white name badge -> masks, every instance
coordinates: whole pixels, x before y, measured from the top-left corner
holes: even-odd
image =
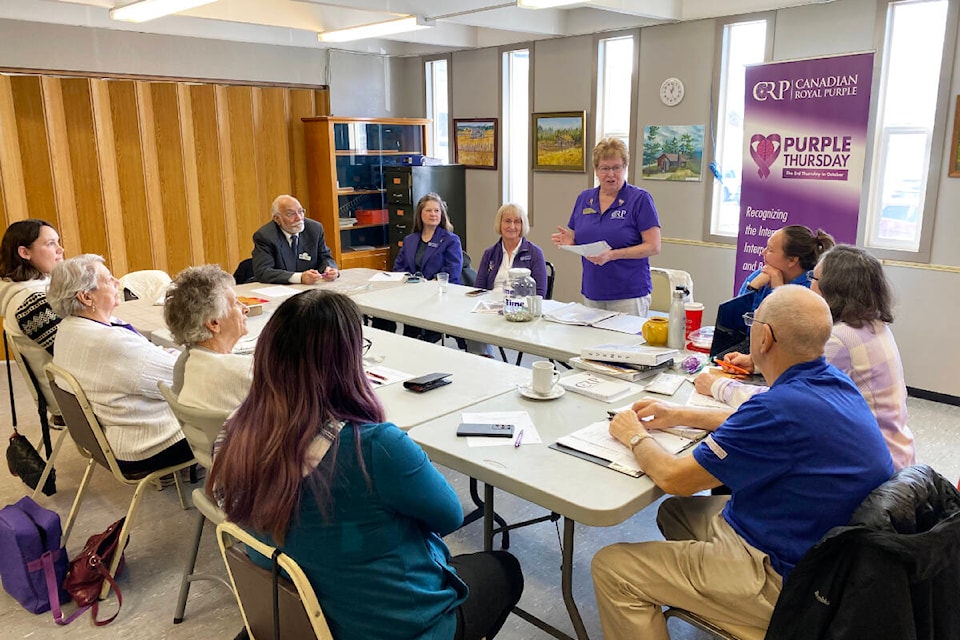
[[[305,252],[302,252],[298,257],[299,260],[309,261],[312,259],[309,253]]]

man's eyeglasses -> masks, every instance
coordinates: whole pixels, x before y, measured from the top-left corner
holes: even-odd
[[[755,322],[763,324],[769,327],[773,341],[777,343],[777,341],[772,325],[764,321],[761,321],[755,318],[755,312],[748,312],[744,313],[742,317],[745,323],[746,327],[751,327]]]
[[[814,271],[813,270],[809,270],[806,274],[807,281],[810,282],[818,281],[820,278],[814,275]]]
[[[366,355],[369,351],[372,345],[372,341],[364,336],[363,341],[362,355]]]

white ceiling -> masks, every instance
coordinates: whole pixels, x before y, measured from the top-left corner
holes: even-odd
[[[754,12],[832,0],[592,0],[562,8],[538,10],[519,9],[514,0],[221,0],[183,13],[136,25],[110,20],[108,10],[131,0],[0,0],[0,18],[50,23],[289,46],[324,47],[398,55],[425,55],[455,50],[495,46],[554,37],[619,30],[656,24]],[[406,15],[416,15],[435,21],[436,27],[380,39],[326,45],[318,42],[317,32],[383,21]]]

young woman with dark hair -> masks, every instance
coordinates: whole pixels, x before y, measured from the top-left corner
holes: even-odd
[[[807,227],[800,225],[789,225],[774,232],[769,238],[763,254],[764,265],[752,273],[743,283],[738,295],[754,292],[752,308],[756,309],[765,298],[775,288],[784,284],[795,284],[810,287],[807,272],[814,268],[822,254],[834,246],[835,242],[831,235],[822,230],[813,231]]]
[[[254,358],[254,379],[249,395],[227,424],[207,488],[221,499],[228,518],[278,547],[301,565],[314,587],[335,638],[343,640],[395,637],[445,640],[493,638],[520,597],[523,580],[516,558],[503,551],[452,557],[440,538],[462,524],[462,511],[458,497],[417,444],[386,419],[383,408],[363,372],[362,316],[355,302],[340,294],[312,289],[282,303],[261,333]],[[251,557],[267,566],[267,558]]]

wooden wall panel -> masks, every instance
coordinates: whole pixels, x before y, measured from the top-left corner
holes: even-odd
[[[260,207],[262,211],[267,211],[273,200],[279,195],[288,193],[292,185],[290,162],[288,99],[288,91],[279,88],[254,89],[255,111],[254,109],[257,158],[257,170],[259,179]]]
[[[94,127],[90,85],[90,80],[82,78],[61,78],[60,85],[69,151],[69,163],[71,172],[80,242],[85,252],[101,254],[110,259],[106,235],[100,170]]]
[[[207,85],[197,85],[189,87],[193,129],[194,162],[198,183],[199,223],[202,236],[202,259],[196,259],[195,264],[215,263],[231,273],[237,265],[228,260],[226,230],[227,226],[233,224],[233,220],[226,217],[223,202],[223,182],[221,178],[221,164],[215,87]]]
[[[11,105],[16,119],[14,128],[8,130],[15,134],[21,166],[17,174],[9,177],[15,181],[18,174],[22,184],[24,201],[20,202],[20,194],[13,190],[7,192],[8,214],[12,217],[10,221],[34,217],[47,220],[59,228],[50,159],[47,151],[48,145],[40,78],[33,76],[7,76],[9,81]],[[2,125],[6,130],[9,125],[5,120]]]
[[[127,272],[154,268],[151,245],[151,237],[147,205],[143,153],[139,122],[136,84],[131,81],[112,80],[107,82],[120,198],[120,205],[123,219],[125,259]]]
[[[162,206],[162,213],[168,274],[174,274],[192,263],[188,232],[188,224],[185,181],[181,143],[180,124],[177,83],[151,83],[150,91],[153,102],[154,127]],[[154,238],[155,247],[158,241]]]
[[[252,234],[269,219],[269,204],[262,208],[261,203],[266,197],[260,198],[255,141],[252,89],[247,87],[228,87],[225,89],[229,119],[229,134],[231,149],[230,168],[233,174],[234,195],[236,210],[236,225],[241,258],[249,256],[253,248]]]
[[[56,225],[69,254],[101,253],[117,275],[140,269],[161,269],[173,274],[190,264],[217,263],[230,272],[251,253],[253,232],[269,219],[269,205],[278,193],[294,193],[303,203],[308,201],[305,149],[301,117],[313,116],[329,102],[324,88],[210,84],[199,82],[166,82],[158,78],[87,78],[75,74],[65,77],[27,73],[20,75],[0,74],[0,223],[32,216],[44,218]]]
[[[304,138],[303,124],[301,118],[310,116],[315,113],[315,93],[311,90],[296,90],[290,90],[290,126],[288,130],[288,136],[290,153],[289,162],[292,168],[291,183],[291,194],[295,195],[303,204],[309,202],[308,183],[306,173],[306,152]]]

